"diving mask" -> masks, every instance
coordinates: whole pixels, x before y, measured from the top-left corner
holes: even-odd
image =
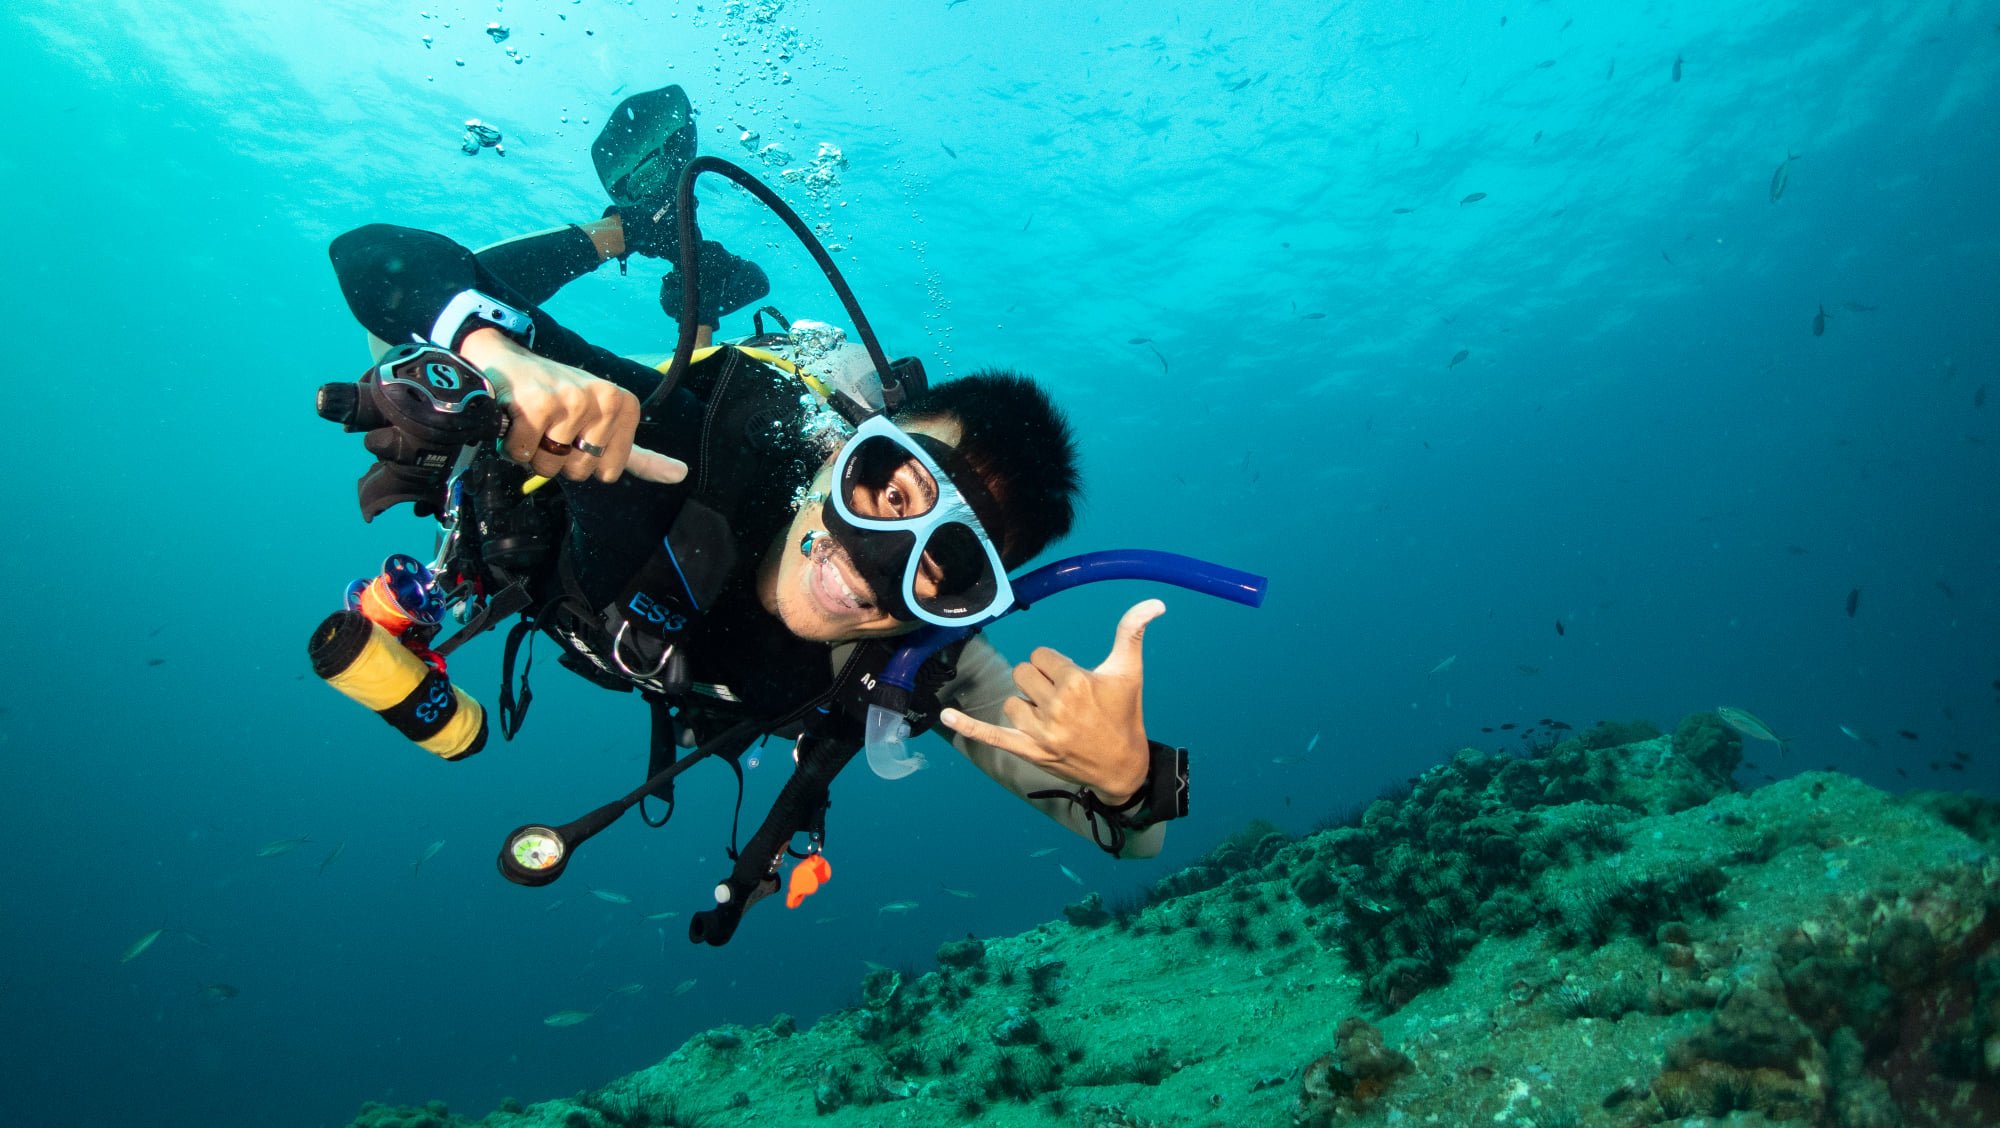
[[[876,597],[879,606],[897,619],[947,626],[969,626],[1011,608],[1013,593],[997,548],[987,532],[988,523],[997,517],[997,506],[983,484],[953,448],[929,436],[905,432],[880,414],[864,420],[834,460],[832,486],[821,516]]]

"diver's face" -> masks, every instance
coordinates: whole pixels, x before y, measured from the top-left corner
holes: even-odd
[[[815,500],[803,505],[780,540],[770,548],[760,572],[760,594],[765,608],[778,616],[793,634],[804,639],[829,642],[905,633],[921,624],[896,619],[885,611],[837,538],[827,531],[821,514],[825,501]],[[854,509],[864,516],[892,518],[906,511],[920,512],[935,500],[935,486],[914,462],[893,474],[881,488],[854,499]],[[925,434],[954,447],[962,435],[957,419],[945,418],[912,422],[904,430]],[[936,568],[926,557],[916,581],[920,595],[936,591]],[[833,458],[828,459],[809,489],[819,499],[831,489]],[[812,552],[801,553],[800,544],[811,535]]]

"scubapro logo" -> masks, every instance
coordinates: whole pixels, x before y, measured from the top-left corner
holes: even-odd
[[[447,364],[434,362],[426,365],[426,376],[433,387],[445,390],[457,390],[461,384],[461,377],[457,369]]]

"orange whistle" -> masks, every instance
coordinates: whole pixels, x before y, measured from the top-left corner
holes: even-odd
[[[822,883],[831,879],[831,867],[822,854],[813,853],[795,866],[791,874],[790,887],[786,896],[787,908],[798,908],[805,898],[818,891]]]

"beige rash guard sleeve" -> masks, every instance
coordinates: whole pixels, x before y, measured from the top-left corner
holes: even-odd
[[[1055,788],[1074,791],[1077,783],[1057,776],[1005,750],[953,733],[941,727],[936,730],[980,770],[1046,815],[1088,840],[1093,836],[1081,807],[1064,799],[1026,799],[1029,792]],[[1003,727],[1012,727],[1002,710],[1005,701],[1016,694],[1011,665],[982,634],[968,642],[957,663],[957,676],[939,691],[940,702],[976,718]],[[1161,822],[1138,832],[1128,832],[1119,858],[1151,858],[1163,848],[1165,827]]]

